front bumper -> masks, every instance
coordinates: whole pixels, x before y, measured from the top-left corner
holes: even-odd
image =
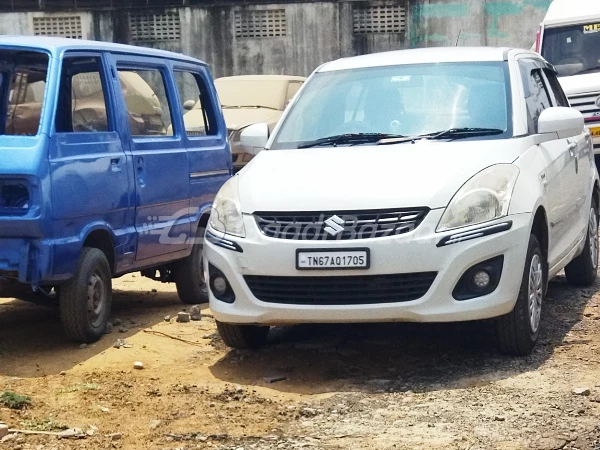
[[[508,314],[514,307],[522,279],[532,220],[532,214],[513,215],[496,223],[512,221],[512,227],[506,231],[444,246],[436,246],[443,238],[457,232],[438,233],[434,231],[444,210],[432,210],[415,231],[402,235],[392,237],[360,240],[315,242],[297,241],[268,238],[260,232],[252,216],[245,216],[246,238],[231,238],[243,248],[243,253],[226,249],[205,240],[205,271],[208,276],[208,264],[212,264],[226,276],[235,294],[235,301],[231,304],[218,300],[210,292],[210,307],[216,319],[226,323],[275,325],[282,324],[315,323],[387,322],[401,321],[424,322],[450,322],[485,319]],[[398,274],[416,272],[438,272],[435,280],[426,294],[417,300],[398,303],[386,303],[351,305],[297,305],[262,302],[254,296],[244,279],[244,275],[291,276],[342,276]],[[301,249],[338,248],[348,249],[369,247],[371,255],[370,269],[353,271],[343,270],[303,271],[296,269],[296,250]],[[474,265],[500,255],[505,257],[499,286],[490,294],[470,300],[457,301],[453,298],[452,292],[463,274]]]

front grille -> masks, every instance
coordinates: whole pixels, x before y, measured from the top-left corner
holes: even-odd
[[[305,277],[246,276],[244,278],[254,296],[261,301],[271,303],[303,305],[357,305],[405,302],[419,299],[425,295],[436,278],[437,272],[385,275]]]
[[[271,212],[261,212],[253,214],[258,226],[262,233],[269,237],[278,239],[315,241],[320,240],[345,240],[379,238],[407,233],[417,228],[430,210],[423,208],[409,209],[379,210],[374,211],[316,212],[279,213]]]
[[[568,97],[571,106],[581,112],[586,120],[595,119],[600,120],[600,116],[596,115],[596,114],[600,113],[600,108],[596,104],[596,99],[600,96],[600,92],[594,92],[596,93],[591,93],[572,95]]]

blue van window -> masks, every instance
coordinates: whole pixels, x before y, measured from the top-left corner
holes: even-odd
[[[0,91],[3,98],[1,111],[6,114],[2,132],[7,135],[25,135],[32,136],[37,135],[40,126],[41,116],[45,94],[48,65],[48,57],[45,53],[31,52],[2,51],[0,55],[0,71],[2,75],[0,81],[2,85]]]
[[[97,57],[71,57],[65,59],[63,65],[59,103],[57,114],[56,128],[58,132],[103,132],[109,129],[105,94],[101,76],[101,60]]]
[[[167,96],[163,74],[158,70],[118,70],[122,90],[129,116],[129,122],[132,136],[163,136],[172,135],[172,116]]]
[[[187,110],[187,112],[183,115],[185,131],[188,136],[193,137],[198,136],[215,135],[217,131],[214,121],[214,115],[211,106],[211,102],[205,85],[202,79],[197,75],[189,72],[175,71],[174,76],[178,90],[182,111]]]

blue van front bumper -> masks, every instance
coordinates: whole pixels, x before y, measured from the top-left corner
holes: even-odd
[[[20,282],[34,285],[38,285],[41,281],[47,279],[51,271],[51,246],[46,242],[39,240],[31,240],[19,238],[0,238],[0,278],[7,278],[16,279]]]

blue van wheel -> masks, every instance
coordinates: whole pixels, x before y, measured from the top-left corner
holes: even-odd
[[[204,278],[203,263],[203,240],[205,232],[205,227],[198,227],[196,235],[196,241],[193,246],[191,254],[186,258],[175,264],[174,271],[174,278],[179,298],[183,302],[187,304],[199,304],[208,302],[208,287]]]
[[[83,248],[76,271],[72,279],[60,288],[60,309],[61,319],[66,335],[77,342],[88,343],[95,342],[104,334],[110,315],[112,300],[112,279],[110,267],[107,258],[101,250],[94,248]]]

